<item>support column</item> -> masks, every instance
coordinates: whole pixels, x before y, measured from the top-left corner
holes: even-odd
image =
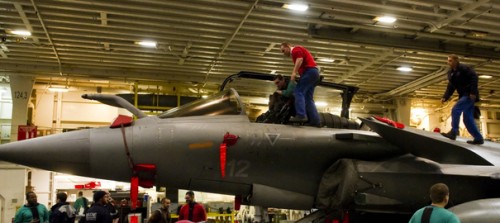
[[[397,117],[396,121],[402,123],[406,125],[404,126],[409,126],[410,122],[411,112],[411,99],[405,98],[398,98],[394,101],[396,101],[396,117]]]
[[[11,141],[17,141],[18,135],[18,125],[27,125],[28,116],[27,118],[28,110],[28,102],[29,102],[34,83],[33,77],[22,76],[14,75],[10,75],[10,82],[13,106],[12,111],[11,139]]]
[[[57,92],[56,95],[57,99],[56,106],[56,111],[54,119],[55,119],[55,123],[52,127],[59,133],[63,131],[62,130],[60,131],[58,130],[62,129],[61,123],[62,115],[62,98],[63,100],[62,92]]]

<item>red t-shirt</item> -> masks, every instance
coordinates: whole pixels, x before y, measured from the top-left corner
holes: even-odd
[[[301,46],[298,45],[293,47],[291,54],[294,65],[295,63],[297,58],[303,58],[303,61],[301,66],[300,66],[298,71],[299,75],[302,75],[304,71],[308,68],[311,68],[316,67],[316,64],[313,57],[309,51],[302,46]]]
[[[189,215],[190,209],[189,204],[186,204],[181,207],[178,220],[189,220],[193,222],[197,222],[206,221],[207,219],[206,212],[204,208],[201,204],[197,203],[193,206],[192,215],[192,219],[189,219]]]

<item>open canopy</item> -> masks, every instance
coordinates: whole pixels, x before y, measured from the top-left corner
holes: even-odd
[[[245,115],[245,109],[244,105],[241,101],[240,97],[236,91],[232,88],[220,92],[203,99],[197,100],[181,106],[169,110],[157,116],[160,118],[172,118],[176,117],[197,116],[205,115],[209,116],[220,115]]]

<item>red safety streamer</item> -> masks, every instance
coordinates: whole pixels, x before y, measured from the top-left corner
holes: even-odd
[[[220,164],[221,176],[224,177],[225,177],[225,168],[226,164],[227,148],[226,143],[222,143],[220,146]]]
[[[241,195],[236,195],[235,197],[234,206],[234,210],[239,211],[241,207],[242,197]]]
[[[138,192],[139,180],[138,176],[132,176],[131,181],[130,193],[131,205],[131,210],[135,210],[137,206]]]
[[[225,177],[225,171],[227,156],[227,147],[230,146],[235,145],[237,141],[239,138],[238,136],[227,133],[224,136],[223,142],[221,143],[220,148],[220,163],[221,177]]]

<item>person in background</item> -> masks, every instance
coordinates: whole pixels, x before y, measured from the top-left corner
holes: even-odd
[[[108,190],[104,190],[107,194],[108,200],[107,204],[104,206],[107,207],[111,216],[113,220],[113,223],[118,223],[119,219],[119,212],[117,208],[117,205],[112,197],[110,192]]]
[[[66,203],[67,198],[67,194],[63,192],[61,192],[56,195],[56,201],[57,203],[53,206],[52,206],[50,211],[49,222],[52,223],[74,223],[75,221],[76,215],[76,211],[67,201]]]
[[[161,208],[153,212],[148,220],[148,223],[172,223],[171,217],[170,214],[170,210],[169,210],[171,202],[170,199],[166,198],[162,198],[161,201]]]
[[[187,191],[185,195],[186,204],[182,206],[180,211],[179,214],[179,220],[188,220],[194,222],[199,222],[206,221],[207,217],[205,209],[202,205],[194,201],[194,196],[195,196],[193,191]]]
[[[283,54],[287,57],[291,57],[294,64],[291,76],[290,81],[296,81],[300,75],[300,79],[294,91],[296,115],[290,119],[290,122],[306,123],[307,125],[320,127],[320,119],[313,97],[315,88],[320,79],[319,75],[319,71],[312,55],[307,49],[300,45],[293,46],[289,43],[285,42],[282,43],[280,48]]]
[[[104,191],[95,191],[93,197],[94,204],[87,211],[84,222],[89,223],[112,223],[113,219],[110,213],[109,209],[106,205],[108,204],[110,198],[108,193]]]
[[[479,101],[478,82],[478,77],[476,73],[472,68],[460,63],[457,55],[450,55],[447,62],[450,68],[447,75],[448,79],[448,83],[447,88],[441,100],[443,103],[449,100],[455,91],[455,89],[458,93],[459,99],[453,107],[451,113],[452,122],[451,123],[452,129],[447,133],[441,133],[444,137],[455,140],[457,135],[459,135],[459,119],[463,112],[463,121],[468,131],[474,138],[473,140],[468,140],[467,143],[480,145],[484,143],[484,140],[474,120],[474,103]]]
[[[26,204],[19,209],[16,213],[14,219],[14,223],[48,223],[49,221],[49,213],[47,208],[43,204],[39,204],[37,201],[37,195],[33,192],[27,192],[26,195],[27,204]]]
[[[410,219],[409,223],[444,223],[442,222],[451,223],[460,223],[460,221],[456,215],[452,212],[444,208],[448,204],[449,198],[449,189],[447,185],[443,183],[437,183],[432,185],[430,189],[430,198],[432,202],[431,205],[422,208],[416,211]]]
[[[78,193],[78,197],[75,202],[74,205],[74,207],[78,216],[79,212],[80,214],[80,209],[83,209],[83,212],[81,213],[85,214],[89,207],[89,202],[87,198],[83,196],[83,191],[79,191]]]
[[[127,199],[122,199],[120,202],[120,206],[117,208],[119,213],[118,212],[119,219],[118,223],[127,223],[128,221],[128,214],[132,213],[131,212],[131,208]]]

